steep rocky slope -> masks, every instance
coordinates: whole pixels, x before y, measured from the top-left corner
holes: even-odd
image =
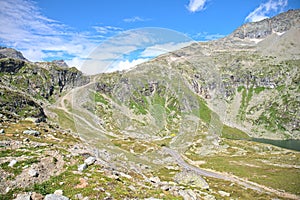
[[[206,142],[211,140],[208,146],[212,146],[217,143],[218,136],[222,136],[224,123],[242,130],[252,137],[258,137],[274,139],[300,139],[300,133],[299,71],[300,63],[300,20],[300,10],[292,10],[270,19],[244,25],[227,37],[214,41],[202,43],[196,43],[177,51],[160,56],[149,62],[141,64],[129,72],[100,75],[98,82],[95,86],[96,93],[96,109],[102,125],[108,131],[116,131],[125,134],[148,138],[152,136],[167,137],[178,147],[193,143],[192,138],[201,138]],[[195,136],[188,135],[195,132]],[[185,142],[176,143],[176,140]],[[187,138],[191,139],[188,143]]]
[[[4,47],[0,47],[0,58],[10,58],[17,59],[25,61],[27,61],[27,59],[23,56],[21,52],[15,50],[15,49]]]
[[[62,62],[56,62],[33,63],[26,60],[21,53],[15,50],[7,48],[2,48],[0,52],[0,78],[1,76],[0,85],[1,97],[0,95],[2,114],[8,118],[12,119],[12,116],[31,117],[38,118],[39,121],[44,121],[46,116],[43,111],[43,106],[55,101],[61,93],[75,87],[88,83],[89,79],[88,77],[83,76],[83,74],[75,68],[68,68],[59,66],[58,64],[66,64]]]
[[[291,29],[296,28],[300,28],[300,14],[299,10],[290,10],[288,11],[280,14],[272,18],[265,19],[258,22],[248,23],[243,25],[236,30],[231,34],[232,37],[236,37],[242,39],[249,38],[253,39],[254,38],[258,39],[260,38],[264,38],[274,33],[282,33]]]

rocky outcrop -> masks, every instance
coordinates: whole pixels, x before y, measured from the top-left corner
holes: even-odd
[[[53,60],[52,63],[60,67],[64,68],[68,68],[69,67],[65,61],[63,60]]]
[[[1,120],[9,119],[10,120],[16,119],[20,117],[25,118],[29,117],[33,117],[37,119],[37,122],[45,121],[46,117],[46,116],[41,105],[39,104],[33,99],[27,95],[20,93],[16,91],[12,91],[5,88],[0,88],[0,111],[3,116]]]
[[[39,119],[36,121],[44,121],[46,117],[43,111],[42,102],[48,103],[55,100],[62,92],[81,85],[87,84],[90,81],[88,77],[74,67],[70,68],[66,67],[66,63],[62,60],[50,62],[34,63],[29,62],[24,58],[20,52],[9,48],[2,48],[0,50],[0,97],[1,113],[8,119],[16,119],[19,117],[33,117]]]
[[[22,60],[18,60],[10,58],[6,58],[4,59],[0,59],[0,72],[7,73],[15,73],[19,71],[23,66],[24,68],[25,63],[26,62]]]
[[[15,49],[4,47],[0,47],[0,59],[3,58],[10,58],[26,61],[28,60],[23,56],[24,55],[20,52],[15,50]]]
[[[191,187],[195,187],[205,189],[209,189],[209,186],[207,182],[199,175],[195,173],[188,171],[183,171],[183,172],[176,174],[175,178],[174,176],[175,182],[176,182],[182,185],[187,185]]]
[[[280,33],[282,33],[292,28],[292,27],[296,28],[300,28],[300,10],[289,10],[289,11],[278,15],[272,18],[263,20],[258,22],[244,24],[244,25],[240,27],[231,34],[231,36],[236,37],[241,39],[250,38],[264,38],[269,35],[270,35],[275,32]]]
[[[62,68],[59,66],[52,63],[44,62],[46,63],[31,63],[11,58],[0,59],[0,73],[4,73],[0,82],[0,83],[4,85],[9,85],[15,89],[26,90],[30,94],[34,96],[38,95],[42,97],[47,99],[55,93],[60,93],[64,90],[83,85],[89,83],[89,78],[83,75],[83,73],[78,70],[74,67],[70,68]]]

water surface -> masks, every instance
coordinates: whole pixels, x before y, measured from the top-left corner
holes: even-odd
[[[257,142],[269,144],[273,144],[272,145],[284,148],[293,150],[300,151],[300,140],[275,140],[259,138],[253,138],[250,140]]]

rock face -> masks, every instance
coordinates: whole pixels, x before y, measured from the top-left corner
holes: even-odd
[[[0,84],[9,86],[15,89],[21,89],[31,95],[35,97],[40,97],[48,99],[53,95],[61,93],[63,91],[74,87],[83,85],[89,82],[89,78],[84,76],[81,72],[74,67],[72,68],[63,68],[53,63],[46,62],[42,63],[35,63],[35,64],[11,58],[0,59],[0,73],[4,73],[3,74]]]
[[[31,117],[38,118],[38,122],[46,120],[46,117],[42,107],[42,102],[49,103],[49,101],[54,101],[62,92],[81,85],[87,84],[89,82],[89,78],[85,76],[78,70],[74,67],[69,69],[64,61],[60,61],[37,63],[32,63],[27,61],[20,52],[7,48],[0,48],[0,72],[1,76],[0,83],[0,109],[7,119],[12,119],[22,117]]]
[[[53,60],[52,63],[60,67],[64,68],[68,68],[69,67],[64,60]]]
[[[0,59],[5,58],[10,58],[26,61],[28,60],[23,56],[21,52],[15,50],[15,49],[3,47],[0,47]]]
[[[15,119],[19,117],[33,117],[37,118],[37,122],[45,121],[46,117],[46,116],[41,105],[37,103],[34,99],[27,95],[20,92],[10,90],[6,88],[1,88],[1,85],[0,87],[0,109],[1,113],[5,116],[1,119]]]
[[[6,59],[1,59],[0,66],[0,72],[11,73],[15,73],[19,71],[25,64],[25,61],[21,60],[14,59],[10,58],[4,58]]]
[[[274,17],[269,19],[265,19],[261,21],[253,23],[249,23],[242,26],[232,33],[232,37],[237,37],[241,39],[248,38],[264,38],[269,35],[270,35],[275,32],[280,33],[282,33],[292,28],[299,28],[300,26],[300,20],[299,22],[300,14],[300,10],[289,10],[289,11],[278,15]]]

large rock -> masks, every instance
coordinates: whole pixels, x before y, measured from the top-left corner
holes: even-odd
[[[69,200],[69,198],[62,195],[53,194],[49,194],[45,196],[44,200]]]
[[[87,169],[88,165],[85,163],[78,166],[78,171],[82,172],[83,171],[86,169]]]
[[[92,156],[88,157],[86,160],[85,158],[84,164],[85,162],[88,166],[93,164],[96,160],[96,157],[93,157]]]
[[[229,197],[230,195],[230,193],[223,191],[221,191],[221,190],[217,192],[223,197]]]
[[[160,183],[160,181],[159,177],[150,177],[149,180],[153,183]]]
[[[32,200],[43,200],[44,198],[44,196],[38,193],[34,192],[33,192],[31,196]]]
[[[17,162],[17,160],[11,160],[9,164],[8,165],[9,167],[13,167]]]
[[[209,185],[208,184],[201,176],[194,172],[186,171],[184,171],[177,174],[176,174],[174,178],[176,183],[188,186],[196,187],[204,189],[209,189]]]
[[[31,168],[28,172],[29,176],[34,177],[38,177],[39,175],[39,174],[36,170],[32,169]]]
[[[41,133],[39,131],[33,130],[27,130],[23,131],[23,134],[26,134],[31,135],[36,137],[40,135]]]
[[[36,118],[38,122],[44,121],[46,120],[46,116],[42,107],[38,102],[28,95],[27,94],[18,92],[19,91],[12,90],[8,88],[0,87],[0,111],[5,117],[6,118],[11,120],[16,118],[17,117],[24,117],[22,118],[32,117]]]
[[[13,199],[16,200],[31,200],[31,195],[28,193],[24,194],[19,194],[18,193],[17,198]]]
[[[63,195],[63,190],[56,190],[54,193],[54,194],[59,195]]]
[[[189,189],[187,190],[179,190],[179,194],[183,197],[184,200],[198,200],[199,198],[199,197],[193,190]]]

